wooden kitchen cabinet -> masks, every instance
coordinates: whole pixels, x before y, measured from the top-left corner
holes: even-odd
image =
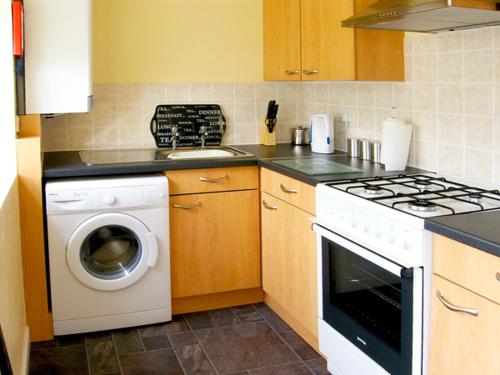
[[[318,329],[317,298],[317,263],[315,234],[312,229],[312,223],[313,215],[266,192],[262,184],[261,201],[262,271],[262,282],[265,295],[263,300],[313,347],[317,348]]]
[[[445,237],[438,235],[433,235],[433,266],[431,316],[430,356],[430,374],[446,375],[450,374],[500,374],[500,368],[500,310],[500,258]],[[471,309],[474,311],[452,311],[454,307]],[[477,311],[477,315],[469,314]],[[445,304],[452,305],[447,308]]]
[[[341,21],[351,16],[354,12],[367,6],[376,0],[264,0],[264,80],[404,80],[404,48],[403,43],[404,33],[401,32],[342,28]]]
[[[173,307],[174,313],[180,313],[198,311],[262,301],[259,214],[259,181],[258,166],[215,168],[169,171],[165,173],[169,180],[170,196],[170,218],[171,272]]]
[[[435,274],[432,279],[432,305],[430,359],[429,375],[476,374],[489,375],[500,374],[500,306],[491,301],[453,283]],[[445,307],[435,294],[439,291],[444,298],[454,305],[476,309],[478,313],[477,317],[463,312],[454,312]]]

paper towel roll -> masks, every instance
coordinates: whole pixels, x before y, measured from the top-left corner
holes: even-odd
[[[381,155],[381,161],[387,171],[401,171],[405,169],[407,163],[412,131],[413,126],[404,122],[404,121],[394,118],[390,118],[383,122],[382,146]]]

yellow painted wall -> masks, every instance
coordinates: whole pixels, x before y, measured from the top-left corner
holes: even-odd
[[[253,82],[262,81],[263,70],[262,0],[96,0],[94,4],[94,83],[143,83],[166,82]]]
[[[20,235],[19,220],[18,189],[17,181],[10,188],[0,209],[0,320],[14,374],[23,374],[25,369],[27,357],[27,327],[25,311]]]

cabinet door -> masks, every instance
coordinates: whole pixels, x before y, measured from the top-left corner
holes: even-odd
[[[264,80],[301,80],[300,20],[300,0],[264,0]]]
[[[434,275],[432,281],[433,285],[432,292],[431,340],[430,349],[430,374],[448,375],[457,374],[500,374],[500,306],[438,276]],[[454,312],[445,307],[436,294],[438,290],[448,302],[458,306],[477,309],[479,315],[475,316],[462,312]]]
[[[301,22],[302,70],[302,80],[355,80],[354,30],[350,28],[342,28],[341,21],[351,16],[354,11],[354,4],[352,0],[301,0]]]
[[[170,210],[172,290],[173,298],[185,297],[251,288],[260,287],[259,193],[256,189],[247,191],[184,195],[170,197]]]
[[[356,58],[356,79],[363,81],[402,81],[405,79],[404,74],[404,33],[395,31],[372,30],[364,29],[355,29]],[[357,12],[365,8],[378,0],[355,0],[355,8]]]
[[[261,221],[262,229],[262,244],[263,290],[270,296],[286,311],[306,328],[313,336],[317,338],[317,273],[315,235],[311,228],[311,215],[266,193],[262,193]]]

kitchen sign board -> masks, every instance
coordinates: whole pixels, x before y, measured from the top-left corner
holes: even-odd
[[[202,132],[206,134],[205,141],[205,146],[219,146],[226,128],[226,120],[219,105],[213,104],[205,105],[158,105],[150,124],[150,129],[156,143],[157,147],[172,147],[172,143],[173,135],[172,128],[177,125],[177,132],[176,147],[198,147],[202,145]]]

